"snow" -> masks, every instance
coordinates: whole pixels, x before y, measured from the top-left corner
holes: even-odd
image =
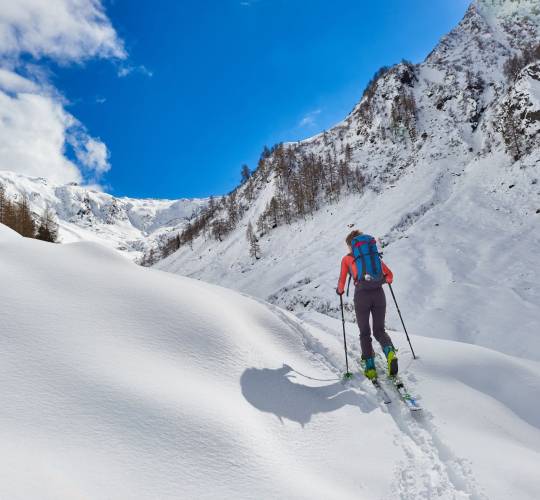
[[[540,457],[540,341],[537,334],[540,317],[538,146],[518,161],[510,159],[497,129],[501,104],[509,99],[516,112],[527,110],[523,137],[536,138],[539,98],[538,65],[529,65],[510,86],[500,72],[505,59],[538,36],[534,1],[513,2],[476,0],[461,23],[415,68],[400,63],[382,77],[372,98],[373,122],[364,123],[356,110],[334,128],[296,145],[305,153],[343,155],[343,144],[353,147],[353,162],[372,180],[364,193],[345,196],[309,217],[275,229],[260,238],[261,260],[250,259],[245,234],[248,221],[255,222],[275,192],[274,177],[258,186],[252,204],[238,196],[249,207],[238,227],[220,243],[200,237],[156,266],[163,270],[139,268],[130,261],[171,233],[175,235],[207,200],[138,200],[116,197],[76,185],[56,186],[45,180],[1,171],[0,180],[11,197],[27,194],[37,214],[48,204],[58,212],[63,246],[25,239],[0,224],[0,365],[1,499],[126,498],[350,499],[537,500]],[[341,383],[344,361],[339,304],[334,291],[346,234],[354,227],[376,235],[385,243],[384,258],[395,274],[394,288],[418,358],[414,361],[389,294],[387,326],[399,353],[401,377],[424,409],[412,416],[388,384],[393,403],[385,406],[371,384],[358,375],[349,384]],[[380,137],[378,130],[389,123],[389,103],[400,91],[406,70],[418,78],[405,90],[414,94],[418,106],[417,139]],[[360,355],[351,299],[345,299],[349,364],[356,374]]]
[[[116,253],[94,243],[55,245],[22,238],[0,225],[0,275],[9,286],[0,291],[0,377],[2,450],[0,496],[7,498],[129,498],[133,499],[174,498],[297,498],[504,499],[510,495],[525,500],[536,498],[540,423],[534,402],[540,393],[540,365],[467,344],[412,336],[419,359],[413,362],[402,333],[390,332],[399,348],[403,375],[412,392],[421,395],[424,415],[413,417],[396,398],[388,407],[381,402],[369,383],[358,379],[345,386],[338,380],[344,366],[340,321],[309,311],[298,318],[279,308],[220,287],[154,270],[137,267]],[[351,366],[355,366],[359,355],[355,324],[347,324]]]
[[[18,199],[24,195],[28,196],[32,211],[39,217],[47,206],[57,214],[59,226],[59,239],[63,244],[79,241],[93,241],[118,251],[131,260],[138,260],[145,251],[160,244],[162,238],[167,237],[170,232],[182,230],[192,216],[207,203],[207,199],[187,199],[171,200],[120,198],[90,188],[74,184],[56,185],[43,178],[31,177],[7,171],[0,171],[0,182],[11,199]]]
[[[161,269],[191,276],[242,291],[296,311],[303,311],[307,307],[339,317],[338,304],[334,299],[340,260],[346,249],[343,241],[352,226],[384,239],[388,244],[384,249],[384,259],[395,274],[394,288],[410,329],[421,335],[464,341],[532,359],[539,359],[540,341],[537,333],[540,322],[540,268],[536,249],[540,244],[538,228],[540,221],[530,194],[535,171],[530,169],[507,169],[504,156],[481,161],[474,160],[462,167],[446,160],[417,166],[415,171],[378,194],[369,191],[362,196],[351,196],[316,213],[313,218],[277,228],[261,239],[262,258],[257,261],[250,259],[244,233],[247,220],[255,220],[249,213],[244,223],[219,246],[201,239],[191,249],[186,247],[157,265]],[[390,313],[387,324],[397,329],[401,323],[394,311]]]

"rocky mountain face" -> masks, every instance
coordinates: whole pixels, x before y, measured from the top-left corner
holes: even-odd
[[[300,314],[307,308],[335,316],[340,315],[334,292],[340,259],[346,249],[342,241],[353,227],[378,236],[384,249],[385,259],[396,274],[395,289],[414,333],[450,338],[486,345],[499,350],[536,358],[540,348],[534,325],[540,323],[540,268],[538,260],[540,205],[538,181],[540,162],[540,83],[539,79],[540,9],[536,1],[476,0],[471,4],[459,25],[443,38],[422,64],[403,63],[379,70],[350,114],[333,128],[302,142],[288,143],[263,155],[253,176],[191,226],[194,230],[177,238],[176,251],[157,264],[159,268],[236,288],[276,303]],[[394,309],[389,316],[389,326],[400,327]],[[246,230],[250,222],[255,234],[246,241]],[[324,189],[306,188],[315,179]],[[508,333],[520,331],[520,341]],[[350,303],[346,314],[353,319]]]
[[[206,200],[196,199],[165,200],[120,198],[85,187],[73,184],[65,185],[55,185],[42,178],[33,178],[3,170],[0,174],[0,184],[4,186],[7,196],[14,201],[25,195],[28,199],[32,210],[38,217],[47,206],[56,213],[59,226],[59,240],[64,243],[78,241],[96,241],[119,251],[131,259],[138,261],[146,253],[159,246],[163,238],[182,230],[189,220],[206,204]]]

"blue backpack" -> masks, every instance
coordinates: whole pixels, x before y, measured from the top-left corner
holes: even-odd
[[[357,267],[358,275],[352,277],[356,286],[362,289],[374,289],[379,287],[385,283],[385,279],[382,268],[381,255],[378,250],[375,238],[369,235],[363,234],[354,238],[351,242],[353,256]]]

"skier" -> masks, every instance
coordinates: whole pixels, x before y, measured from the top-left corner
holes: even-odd
[[[398,362],[396,352],[391,339],[385,330],[386,299],[382,284],[393,282],[393,275],[391,271],[380,258],[374,238],[364,234],[360,231],[354,230],[347,236],[345,241],[350,252],[342,258],[341,265],[341,270],[336,291],[337,295],[343,295],[346,279],[348,274],[353,278],[355,286],[354,299],[355,312],[360,333],[360,341],[362,353],[362,359],[361,363],[366,377],[372,380],[377,379],[369,318],[372,314],[373,335],[380,344],[386,356],[389,376],[397,376],[398,368]],[[362,269],[362,274],[358,274],[358,266]]]

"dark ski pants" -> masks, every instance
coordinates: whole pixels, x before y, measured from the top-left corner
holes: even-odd
[[[371,290],[366,290],[356,287],[354,297],[355,312],[360,333],[360,341],[363,359],[374,356],[372,344],[371,331],[369,318],[371,313],[373,326],[373,335],[380,344],[382,348],[393,345],[391,340],[385,329],[386,300],[384,291],[382,287]]]

